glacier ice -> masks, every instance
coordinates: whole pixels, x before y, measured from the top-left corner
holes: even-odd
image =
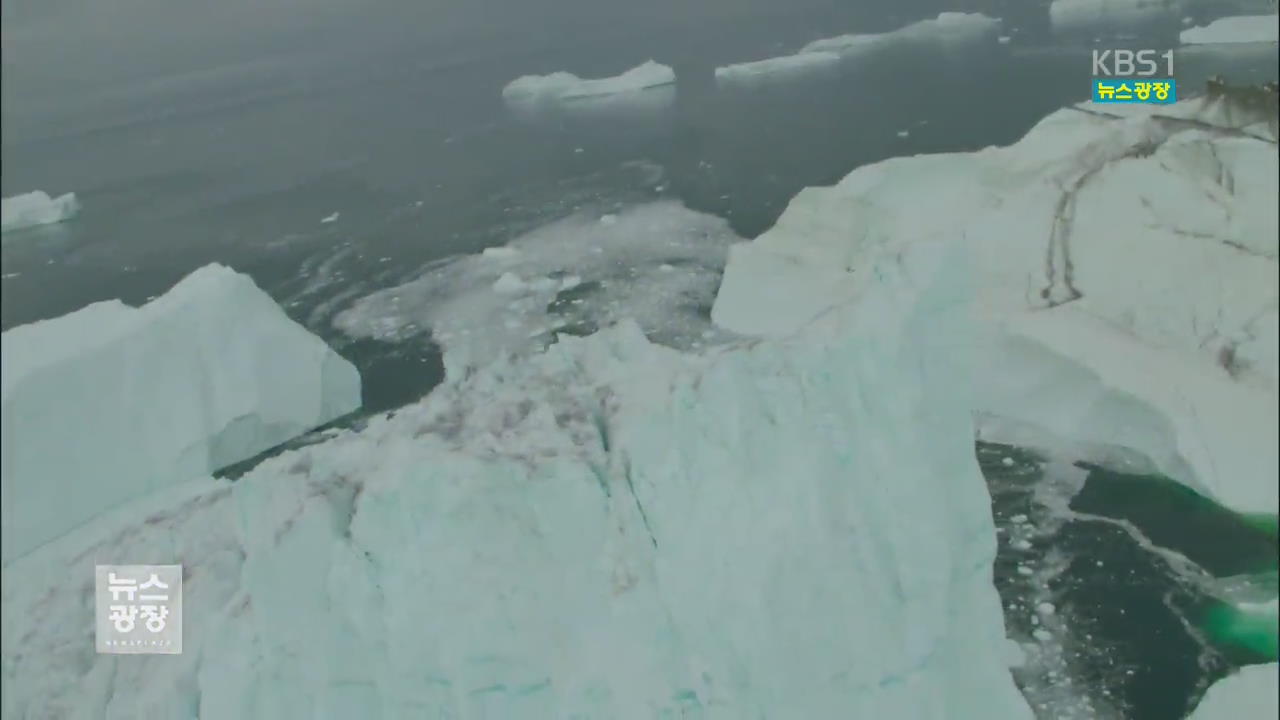
[[[990,577],[996,542],[988,495],[974,459],[966,382],[966,275],[955,243],[938,241],[884,254],[854,304],[830,310],[787,339],[742,342],[693,356],[654,344],[631,322],[450,378],[420,402],[327,441],[269,458],[235,483],[202,479],[139,498],[3,569],[4,716],[271,718],[317,717],[602,718],[705,717],[1031,718],[1010,677],[1000,604]],[[126,662],[95,654],[81,594],[95,562],[176,560],[186,566],[184,656],[133,656]]]
[[[1276,43],[1280,38],[1280,14],[1256,16],[1235,16],[1219,18],[1205,26],[1188,28],[1180,33],[1180,41],[1185,44],[1250,43]]]
[[[988,438],[1012,428],[1040,430],[1074,443],[1125,446],[1145,454],[1163,471],[1235,510],[1277,512],[1276,326],[1277,154],[1267,128],[1218,101],[1195,100],[1156,112],[1135,106],[1116,112],[1086,104],[1053,113],[1013,146],[966,153],[897,158],[856,170],[832,188],[808,188],[795,197],[775,227],[754,240],[733,246],[711,317],[726,329],[751,335],[783,336],[831,306],[847,302],[875,278],[861,258],[931,237],[960,234],[978,258],[979,287],[973,308],[986,352],[976,375],[978,406]]]
[[[37,226],[58,223],[71,219],[80,211],[80,205],[74,193],[67,193],[55,198],[42,191],[36,191],[4,198],[0,202],[0,232],[10,232]]]
[[[0,339],[3,398],[3,554],[6,563],[118,504],[170,484],[188,481],[249,457],[359,407],[361,379],[353,366],[292,320],[247,277],[217,264],[192,272],[162,297],[135,309],[118,301],[98,302],[66,316],[9,329]]]
[[[1188,720],[1260,720],[1274,718],[1280,711],[1280,665],[1272,664],[1248,666],[1212,685]]]

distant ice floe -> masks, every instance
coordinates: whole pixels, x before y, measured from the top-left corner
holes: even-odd
[[[730,331],[767,336],[785,335],[831,306],[848,302],[876,277],[864,269],[866,254],[940,234],[962,234],[972,250],[977,313],[984,319],[977,380],[979,417],[1011,418],[1074,442],[1127,447],[1149,458],[1157,469],[1237,511],[1277,511],[1277,285],[1277,154],[1265,117],[1199,99],[1160,109],[1082,105],[1047,117],[1016,145],[979,152],[899,158],[857,169],[833,187],[802,190],[773,228],[749,243],[733,246],[712,318]]]
[[[1280,710],[1280,665],[1272,663],[1244,667],[1235,673],[1213,684],[1187,720],[1262,720],[1276,717]]]
[[[39,190],[0,200],[0,232],[6,233],[32,227],[62,222],[77,216],[81,206],[74,193],[67,193],[55,198]]]
[[[1238,16],[1219,18],[1206,26],[1192,27],[1181,32],[1180,41],[1184,44],[1225,44],[1248,43],[1277,43],[1280,39],[1280,14],[1255,16]]]
[[[802,48],[801,53],[832,52],[842,56],[855,56],[896,44],[922,42],[943,48],[968,46],[976,42],[989,41],[996,44],[1001,33],[1001,20],[978,13],[943,12],[936,18],[919,21],[889,32],[873,34],[849,34],[817,40],[809,43]]]
[[[1055,35],[1078,35],[1111,34],[1148,28],[1163,23],[1180,24],[1180,12],[1178,3],[1154,2],[1150,0],[1053,0],[1049,10],[1050,24]]]
[[[3,543],[5,563],[122,502],[171,485],[182,483],[248,458],[359,407],[361,384],[357,369],[292,320],[248,277],[216,264],[194,271],[161,297],[136,309],[117,301],[95,303],[70,314],[10,329],[1,336],[3,391]]]
[[[785,83],[831,71],[840,63],[841,58],[837,53],[822,51],[814,51],[781,56],[755,61],[722,66],[715,69],[715,76],[718,86],[746,86],[781,82]]]
[[[674,101],[676,76],[672,68],[650,60],[617,76],[592,79],[585,79],[568,72],[557,72],[546,75],[526,75],[512,81],[503,88],[502,95],[505,103],[514,110],[528,112],[547,112],[570,109],[578,105],[582,109],[621,104],[648,106],[662,106]]]
[[[491,247],[478,254],[451,258],[428,267],[420,277],[400,286],[370,294],[334,318],[335,327],[352,336],[398,341],[427,330],[444,349],[447,372],[454,373],[515,353],[521,354],[549,343],[558,332],[583,333],[631,318],[653,339],[679,347],[703,346],[727,337],[707,317],[730,243],[740,240],[722,219],[689,210],[674,201],[660,201],[602,214],[581,212],[538,228],[500,247]]]

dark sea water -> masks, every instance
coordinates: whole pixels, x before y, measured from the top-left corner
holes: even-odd
[[[1278,551],[1274,516],[1267,523],[1226,510],[1178,483],[1159,476],[1131,474],[1100,468],[1084,458],[1058,457],[997,444],[979,443],[976,454],[991,491],[1000,544],[995,569],[996,585],[1004,603],[1007,631],[1027,648],[1028,662],[1014,671],[1015,679],[1041,717],[1175,720],[1186,716],[1210,684],[1243,665],[1276,661],[1275,621],[1242,621],[1234,602],[1275,598]]]

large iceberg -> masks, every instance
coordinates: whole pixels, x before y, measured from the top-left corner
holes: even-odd
[[[1180,39],[1183,44],[1275,43],[1280,39],[1280,15],[1273,14],[1262,16],[1236,16],[1220,18],[1205,26],[1189,28],[1181,32]]]
[[[3,556],[6,563],[122,502],[172,484],[188,481],[257,454],[359,407],[361,381],[355,368],[290,318],[249,277],[212,264],[187,276],[166,294],[137,309],[117,301],[99,302],[62,317],[13,328],[0,337],[3,423]]]
[[[970,153],[901,158],[858,169],[833,187],[804,189],[775,226],[754,241],[733,246],[712,318],[730,331],[783,337],[833,305],[848,302],[876,277],[865,258],[937,236],[961,235],[976,257],[979,289],[974,309],[986,352],[978,368],[977,407],[988,437],[1045,433],[1075,443],[1136,449],[1160,469],[1233,509],[1276,513],[1277,245],[1277,152],[1264,117],[1205,98],[1158,111],[1134,106],[1119,112],[1089,105],[1065,109],[1047,117],[1016,145]]]
[[[10,232],[37,226],[58,223],[71,219],[79,212],[80,206],[74,193],[67,193],[55,198],[42,191],[36,191],[0,199],[0,232]]]
[[[785,340],[751,341],[693,356],[657,346],[628,321],[583,339],[567,337],[525,360],[505,360],[449,380],[420,402],[329,440],[269,459],[234,483],[205,479],[155,494],[103,517],[3,569],[3,708],[5,717],[398,718],[977,718],[1031,718],[1007,671],[1001,607],[991,581],[995,539],[988,494],[975,462],[966,381],[965,273],[955,243],[941,240],[881,256],[856,303],[831,310]],[[117,658],[93,653],[93,625],[81,594],[95,563],[163,562],[184,564],[184,655]]]
[[[1212,685],[1193,713],[1189,716],[1189,720],[1261,720],[1275,718],[1280,711],[1280,665],[1272,664],[1250,666]]]

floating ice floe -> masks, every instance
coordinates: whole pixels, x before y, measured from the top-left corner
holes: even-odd
[[[38,226],[59,223],[73,218],[80,211],[80,205],[74,193],[67,193],[54,198],[42,191],[34,191],[0,200],[0,232],[10,232]]]
[[[1188,720],[1262,720],[1276,717],[1280,710],[1280,665],[1270,664],[1248,666],[1213,684],[1190,716]]]
[[[1280,14],[1257,16],[1236,16],[1220,18],[1205,26],[1188,28],[1180,33],[1180,41],[1184,44],[1276,43],[1280,38]]]
[[[754,86],[780,82],[787,83],[801,79],[819,76],[835,68],[840,63],[841,57],[834,52],[814,51],[781,56],[755,61],[722,66],[715,69],[715,76],[718,86]]]
[[[620,102],[665,103],[674,99],[675,72],[669,67],[650,60],[617,76],[593,79],[585,79],[568,72],[557,72],[546,75],[533,75],[523,76],[507,84],[502,91],[503,100],[513,108],[525,110],[549,110],[579,103],[595,104]]]
[[[880,280],[790,337],[689,355],[653,344],[629,321],[585,338],[563,337],[543,352],[500,361],[451,377],[420,403],[318,444],[272,457],[234,483],[202,480],[140,499],[3,568],[4,715],[241,718],[450,716],[460,718],[838,717],[1031,719],[1031,712],[1011,681],[1000,604],[991,580],[995,538],[989,499],[975,461],[966,385],[964,277],[953,272],[957,243],[939,239],[885,255],[869,268]],[[125,663],[93,652],[93,622],[82,593],[97,562],[181,562],[185,567],[183,657],[138,656]]]
[[[712,315],[716,322],[735,332],[777,337],[788,334],[828,308],[848,301],[877,278],[863,257],[938,235],[963,237],[971,252],[967,266],[976,287],[975,312],[983,320],[976,409],[991,436],[1031,428],[1077,443],[1123,446],[1144,454],[1162,471],[1236,510],[1277,512],[1276,384],[1277,372],[1276,196],[1277,153],[1264,119],[1207,98],[1157,110],[1136,106],[1117,111],[1089,105],[1057,111],[1013,146],[968,153],[893,159],[854,171],[834,187],[805,189],[793,201],[774,227],[753,241],[733,247]]]
[[[1000,35],[1001,21],[978,13],[943,12],[936,18],[919,21],[889,32],[872,34],[849,34],[817,40],[809,43],[802,48],[802,53],[833,52],[842,56],[853,56],[880,49],[894,44],[918,42],[944,47],[964,46],[983,41],[995,42]]]
[[[250,457],[359,407],[361,381],[354,367],[293,321],[246,276],[212,264],[189,275],[162,297],[135,309],[118,301],[99,302],[62,317],[13,328],[1,336],[3,389],[3,552],[6,563],[121,503],[166,486],[188,481]]]
[[[1109,34],[1148,29],[1162,23],[1179,24],[1180,10],[1178,3],[1152,2],[1148,0],[1053,0],[1049,9],[1050,24],[1054,33],[1060,35],[1083,35],[1091,37],[1097,34]]]

